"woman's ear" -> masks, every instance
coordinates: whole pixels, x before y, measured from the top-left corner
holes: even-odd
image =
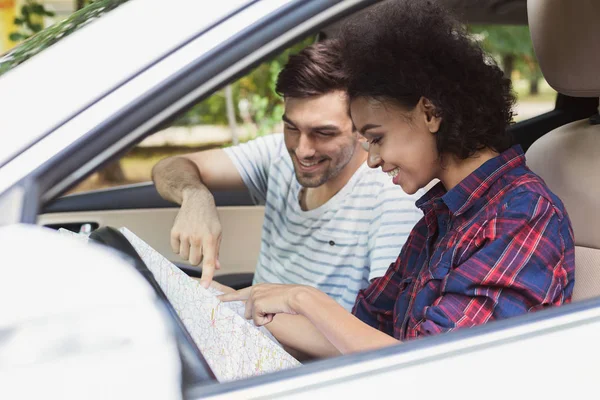
[[[442,118],[437,115],[435,105],[428,99],[424,97],[420,98],[418,106],[424,118],[424,121],[428,129],[432,133],[438,133],[442,119]]]

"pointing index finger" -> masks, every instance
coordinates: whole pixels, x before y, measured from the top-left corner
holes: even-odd
[[[228,293],[218,296],[218,299],[223,302],[239,301],[243,301],[248,299],[249,298],[252,287],[248,287],[234,292]]]

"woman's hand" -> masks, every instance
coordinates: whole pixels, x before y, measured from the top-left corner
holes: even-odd
[[[271,322],[276,314],[282,313],[294,315],[299,313],[297,308],[298,300],[298,296],[307,291],[314,290],[313,288],[301,285],[269,284],[258,284],[241,290],[219,296],[219,299],[224,302],[235,301],[246,301],[245,318],[252,319],[257,326],[265,325]]]
[[[396,339],[366,324],[347,311],[332,298],[310,286],[274,284],[260,284],[234,292],[219,296],[220,301],[246,301],[245,317],[253,320],[256,325],[261,326],[272,322],[276,314],[286,314],[269,325],[269,329],[281,343],[316,357],[324,357],[378,348],[400,343]]]

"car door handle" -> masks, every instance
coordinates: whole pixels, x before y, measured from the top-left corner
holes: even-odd
[[[61,228],[77,233],[86,234],[86,235],[97,229],[99,226],[99,224],[95,222],[72,222],[68,223],[48,224],[43,226],[52,229],[57,230]]]

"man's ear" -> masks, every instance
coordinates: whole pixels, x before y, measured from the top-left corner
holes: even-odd
[[[432,133],[437,133],[439,130],[441,124],[442,118],[437,115],[435,105],[428,99],[422,96],[419,101],[418,107],[424,117],[424,121],[428,129]]]

